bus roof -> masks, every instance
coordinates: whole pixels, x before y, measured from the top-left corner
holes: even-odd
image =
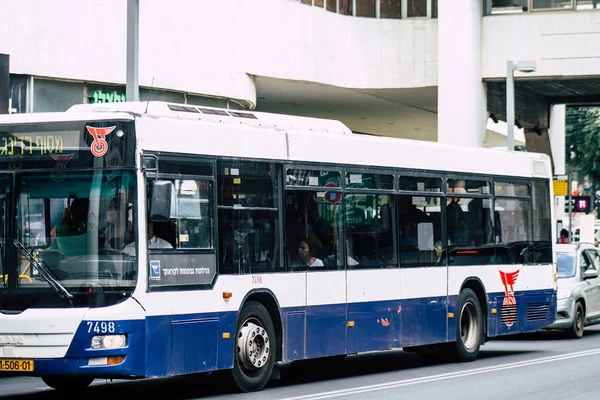
[[[136,119],[138,145],[144,150],[255,158],[302,161],[309,162],[366,165],[384,168],[410,168],[433,171],[448,171],[513,176],[552,178],[549,156],[540,153],[510,152],[503,150],[469,147],[407,139],[355,134],[340,121],[249,111],[244,111],[153,101],[76,105],[64,113],[35,113],[0,116],[0,124],[5,123],[125,119]]]
[[[116,119],[127,120],[133,120],[134,116],[125,112],[115,113],[103,115],[92,111],[80,113],[50,112],[31,113],[15,114],[0,114],[0,125],[5,124],[16,124],[37,123],[60,122],[93,121],[91,120],[112,120]]]

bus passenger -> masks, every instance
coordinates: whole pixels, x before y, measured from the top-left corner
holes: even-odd
[[[148,249],[172,249],[173,247],[169,242],[159,237],[154,235],[154,224],[152,221],[148,221],[147,231],[148,241]],[[123,252],[131,257],[135,256],[135,242],[132,242],[124,247]]]
[[[81,256],[87,254],[87,219],[89,204],[89,199],[85,198],[76,198],[65,208],[64,215],[55,228],[55,233],[57,238],[56,242],[59,249],[67,256]]]
[[[565,228],[561,229],[560,234],[559,242],[557,243],[564,244],[568,244],[569,242],[569,233]]]
[[[101,240],[103,240],[103,247],[121,251],[127,242],[128,243],[133,242],[133,225],[127,218],[127,214],[123,215],[120,211],[120,203],[118,198],[112,198],[109,203],[106,214],[106,218],[107,222],[104,231],[101,236]]]
[[[323,267],[324,265],[321,259],[315,257],[314,252],[315,246],[313,241],[309,239],[305,239],[299,243],[298,248],[298,260],[292,263],[292,267],[298,268],[305,267]]]
[[[451,201],[447,206],[447,224],[448,238],[451,245],[470,245],[472,242],[463,211],[460,205],[457,201]]]

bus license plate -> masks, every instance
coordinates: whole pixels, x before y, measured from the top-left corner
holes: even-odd
[[[0,371],[14,371],[29,372],[34,371],[34,360],[18,359],[0,359]]]

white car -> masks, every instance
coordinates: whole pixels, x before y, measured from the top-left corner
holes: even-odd
[[[574,244],[556,244],[558,271],[557,320],[545,329],[561,329],[567,332],[571,337],[578,338],[583,337],[584,327],[586,326],[600,323],[600,249],[589,243],[578,243]]]

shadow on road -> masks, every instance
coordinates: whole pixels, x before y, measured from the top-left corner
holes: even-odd
[[[216,378],[210,375],[189,376],[173,378],[145,379],[137,381],[121,381],[105,384],[100,380],[84,391],[66,396],[49,389],[45,390],[39,388],[45,386],[41,380],[31,380],[35,387],[29,388],[36,393],[6,396],[0,390],[0,399],[31,400],[102,399],[123,399],[166,398],[170,400],[181,399],[199,399],[223,396],[229,392],[228,388],[222,386]],[[428,367],[436,362],[425,362],[417,355],[398,350],[387,352],[349,356],[344,360],[335,358],[300,361],[286,364],[281,367],[281,379],[270,381],[267,387],[285,387],[302,383],[321,382],[336,379],[345,378]],[[529,351],[486,351],[482,349],[480,359],[489,359],[527,353]]]
[[[413,370],[434,365],[443,365],[439,358],[435,357],[424,360],[415,354],[399,351],[392,351],[382,353],[351,356],[342,361],[324,359],[310,360],[293,363],[286,368],[282,368],[281,374],[282,379],[278,381],[272,381],[269,386],[281,386],[322,381],[334,379],[346,378],[406,370]],[[490,359],[528,353],[531,351],[486,351],[483,347],[478,358],[483,359]]]
[[[492,339],[498,341],[526,341],[537,340],[541,341],[554,340],[576,340],[569,337],[565,332],[558,330],[541,330],[536,332],[513,335],[506,336],[502,336]],[[596,336],[600,334],[600,328],[596,327],[591,327],[585,329],[583,338],[578,340],[585,340],[587,336],[587,338]]]

